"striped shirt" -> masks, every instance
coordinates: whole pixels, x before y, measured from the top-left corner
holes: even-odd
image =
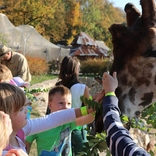
[[[113,96],[106,96],[103,100],[103,119],[104,127],[107,133],[107,139],[106,137],[107,145],[111,152],[112,156],[150,156],[150,154],[142,148],[137,145],[130,136],[128,130],[124,128],[122,123],[120,119],[120,111],[118,107],[118,101],[117,97]]]

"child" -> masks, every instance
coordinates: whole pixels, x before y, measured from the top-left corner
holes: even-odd
[[[118,81],[116,76],[116,72],[114,72],[113,75],[113,77],[106,73],[103,74],[103,87],[105,90],[105,96],[103,100],[103,116],[104,128],[106,129],[107,133],[107,144],[111,152],[112,156],[150,156],[150,154],[140,147],[137,146],[137,145],[130,136],[128,131],[124,128],[120,120],[119,114],[120,116],[120,111],[118,107],[118,100],[114,92],[118,85]]]
[[[0,133],[1,131],[0,136],[0,155],[2,154],[2,150],[5,148],[9,141],[9,136],[12,132],[12,126],[11,121],[9,117],[10,116],[4,113],[5,112],[0,111]],[[21,156],[28,156],[25,152],[19,149],[20,150],[11,150],[7,152],[6,156],[14,156],[12,155]]]
[[[15,85],[19,87],[23,90],[25,90],[23,89],[29,86],[29,82],[27,82],[23,81],[23,79],[19,77],[13,77],[13,76],[9,68],[6,66],[2,64],[0,64],[0,82],[5,82]]]
[[[38,155],[42,156],[44,155],[48,156],[49,155],[63,155],[72,156],[71,149],[71,134],[72,130],[76,128],[78,126],[90,123],[94,120],[94,116],[91,114],[89,114],[89,115],[78,118],[80,120],[77,120],[73,122],[65,124],[50,130],[27,137],[27,147],[29,151],[30,147],[30,146],[33,141],[36,140],[37,146]],[[49,100],[48,104],[49,108],[51,111],[51,113],[54,112],[65,109],[70,109],[71,107],[71,101],[72,99],[70,90],[66,87],[62,85],[60,85],[51,89],[49,93]]]
[[[25,82],[22,78],[18,77],[13,77],[13,79],[12,79],[16,84],[16,85],[22,89],[23,91],[24,89],[25,88],[29,87],[29,84],[30,86],[29,82]]]
[[[26,153],[26,150],[24,142],[23,137],[19,136],[17,136],[17,132],[22,129],[23,133],[25,136],[30,135],[48,130],[59,126],[76,120],[76,118],[83,116],[81,115],[86,115],[93,112],[93,109],[88,109],[87,106],[84,107],[80,109],[68,109],[52,113],[51,114],[44,117],[33,119],[27,119],[27,109],[25,106],[26,97],[23,91],[19,88],[15,86],[8,83],[0,83],[0,110],[5,112],[5,113],[9,114],[12,124],[13,131],[10,136],[9,144],[10,145],[3,150],[3,156],[9,150],[13,148],[15,149],[20,148],[24,150]]]

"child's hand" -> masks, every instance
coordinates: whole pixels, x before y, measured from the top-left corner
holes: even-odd
[[[0,116],[2,117],[4,124],[5,122],[5,127],[7,128],[5,128],[7,132],[6,134],[9,136],[12,132],[12,127],[11,120],[8,114],[6,114],[2,111],[0,111]]]
[[[105,72],[103,75],[102,83],[103,82],[102,84],[105,91],[105,94],[109,92],[115,92],[115,90],[118,86],[117,74],[115,71],[113,74],[113,76],[112,76],[109,74]]]
[[[97,93],[93,98],[93,100],[99,103],[100,103],[105,95],[105,91],[103,89],[101,92],[97,92]]]
[[[7,156],[28,156],[27,153],[26,153],[21,149],[11,149],[11,151],[10,149],[6,155]]]

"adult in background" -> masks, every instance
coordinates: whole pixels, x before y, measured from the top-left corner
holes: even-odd
[[[83,104],[81,101],[80,97],[83,96],[86,98],[89,98],[89,91],[88,87],[84,84],[80,83],[80,81],[78,80],[80,68],[80,64],[79,60],[76,57],[66,56],[62,59],[59,75],[59,79],[56,85],[63,85],[69,88],[71,92],[72,96],[72,108],[79,108],[83,106]],[[73,156],[78,154],[78,153],[83,151],[83,143],[88,141],[87,140],[86,137],[87,131],[85,130],[86,126],[86,125],[84,126],[78,126],[72,133],[72,148]],[[48,109],[47,110],[47,114],[50,113]]]
[[[2,45],[0,45],[0,57],[1,63],[5,65],[11,70],[13,77],[17,77],[17,76],[22,78],[25,81],[30,82],[31,80],[31,76],[27,60],[24,55],[21,54],[17,52],[12,51],[12,49],[7,47],[8,46]]]

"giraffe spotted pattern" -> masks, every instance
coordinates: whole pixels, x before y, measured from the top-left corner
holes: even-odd
[[[122,112],[127,115],[131,118],[139,115],[146,107],[150,105],[154,102],[156,102],[156,9],[155,0],[141,0],[140,2],[142,9],[142,14],[136,9],[134,5],[130,3],[126,4],[125,8],[127,23],[127,25],[121,24],[113,24],[109,29],[112,35],[113,51],[114,57],[114,61],[112,66],[111,73],[116,70],[118,74],[119,86],[116,90],[116,94],[119,99],[119,106]]]

